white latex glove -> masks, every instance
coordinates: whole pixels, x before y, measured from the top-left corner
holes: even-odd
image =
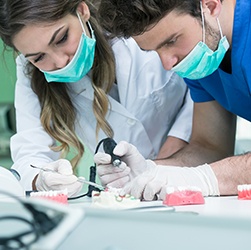
[[[39,173],[35,184],[38,191],[60,190],[62,190],[67,189],[69,197],[74,196],[79,193],[82,188],[83,184],[77,181],[78,179],[73,173],[71,164],[68,160],[64,159],[59,159],[61,160],[54,161],[43,167],[45,169],[50,169],[57,172],[46,171],[42,170]]]
[[[122,161],[119,167],[116,167],[111,164],[111,156],[108,154],[99,152],[94,155],[94,162],[96,163],[98,175],[103,186],[109,186],[113,187],[120,188],[132,180],[137,176],[145,171],[150,169],[150,168],[156,166],[153,162],[149,160],[145,160],[145,159],[138,151],[136,147],[129,143],[124,141],[120,141],[116,146],[113,151],[114,154],[120,156]]]
[[[216,177],[209,164],[205,164],[200,166],[194,167],[185,167],[167,166],[155,165],[156,167],[140,175],[132,181],[125,186],[121,192],[121,195],[130,194],[136,198],[142,198],[146,200],[153,200],[157,194],[161,200],[165,199],[166,193],[166,189],[167,185],[170,186],[179,187],[177,186],[188,187],[195,186],[201,189],[203,196],[218,196],[219,194],[218,182]]]

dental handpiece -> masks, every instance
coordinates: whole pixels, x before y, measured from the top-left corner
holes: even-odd
[[[117,167],[121,164],[121,160],[120,156],[114,154],[113,151],[116,145],[117,145],[115,141],[111,138],[106,138],[105,140],[104,138],[103,144],[103,148],[105,153],[109,154],[111,157],[111,161],[113,165],[113,166]]]

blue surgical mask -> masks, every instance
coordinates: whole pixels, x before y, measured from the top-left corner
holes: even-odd
[[[87,22],[88,27],[89,26],[91,33],[92,38],[91,38],[87,36],[81,19],[78,13],[77,13],[81,26],[83,30],[77,50],[74,56],[70,62],[63,68],[53,71],[45,71],[41,70],[44,74],[47,81],[50,82],[76,82],[83,78],[90,70],[92,68],[94,60],[95,52],[95,46],[96,42],[93,29],[92,28],[89,22]]]
[[[202,19],[203,33],[203,42],[201,41],[197,44],[191,52],[178,64],[171,69],[174,71],[182,78],[187,78],[193,80],[203,78],[211,74],[218,68],[224,57],[226,52],[229,48],[229,44],[226,37],[223,36],[220,24],[218,18],[217,19],[218,26],[220,31],[221,37],[216,51],[212,51],[205,43],[205,27],[203,11],[201,6]]]

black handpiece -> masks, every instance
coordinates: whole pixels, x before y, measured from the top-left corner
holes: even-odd
[[[105,138],[103,142],[103,146],[104,152],[110,155],[112,160],[111,161],[113,165],[114,166],[118,167],[121,163],[121,161],[120,157],[114,154],[113,155],[113,151],[116,145],[117,145],[115,141],[111,138]]]

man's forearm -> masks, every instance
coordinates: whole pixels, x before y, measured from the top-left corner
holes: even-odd
[[[251,153],[245,153],[247,154],[237,156],[229,157],[220,161],[210,164],[218,180],[219,189],[221,195],[236,195],[237,193],[237,186],[243,184],[250,184],[251,182]]]
[[[190,142],[190,144],[186,146],[168,158],[155,160],[156,164],[162,165],[181,166],[189,166],[193,167],[206,163],[210,164],[210,163],[218,161],[229,156],[234,153],[230,149],[229,152],[218,150],[220,149],[206,147],[199,144],[191,144]]]
[[[194,153],[195,148],[193,146],[190,151],[186,150],[182,150],[168,159],[154,161],[159,165],[176,166],[186,166],[195,167],[204,164],[205,162],[209,163],[218,181],[220,195],[237,195],[237,186],[244,184],[251,184],[251,153],[247,153],[243,155],[229,157],[225,158],[222,154],[215,154],[209,150],[201,150],[197,147],[197,153]],[[214,157],[217,158],[223,158],[225,159],[213,161]],[[205,161],[206,157],[209,160]]]

